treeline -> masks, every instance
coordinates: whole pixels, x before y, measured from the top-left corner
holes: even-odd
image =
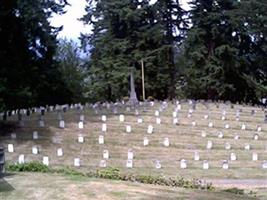
[[[109,101],[119,99],[129,95],[129,71],[134,70],[137,97],[142,100],[141,62],[144,62],[146,95],[159,99],[187,98],[258,102],[260,98],[267,95],[267,62],[266,58],[267,48],[266,42],[267,26],[267,2],[263,0],[191,0],[189,11],[183,10],[178,0],[87,0],[86,14],[80,20],[84,23],[93,27],[92,34],[81,34],[81,47],[72,41],[62,40],[58,41],[56,36],[63,27],[52,27],[50,23],[52,15],[65,13],[64,9],[69,3],[65,0],[0,0],[0,111],[18,108],[25,108],[37,105],[57,104],[84,101]]]
[[[135,77],[138,96],[141,97],[141,60],[145,65],[145,72],[146,94],[157,99],[173,98],[177,97],[181,98],[206,99],[240,101],[251,101],[256,102],[267,93],[267,62],[266,58],[267,48],[266,44],[267,24],[267,2],[263,0],[193,0],[189,2],[191,9],[187,11],[183,10],[178,0],[157,0],[152,2],[147,0],[103,0],[94,2],[88,0],[87,13],[82,19],[85,24],[93,25],[93,34],[82,36],[84,45],[90,45],[91,59],[89,64],[90,84],[90,90],[91,98],[113,100],[128,94],[129,86],[129,69],[135,69]]]

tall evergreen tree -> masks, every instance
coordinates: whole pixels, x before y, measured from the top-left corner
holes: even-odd
[[[264,65],[254,59],[259,58],[259,51],[255,51],[259,46],[255,44],[256,38],[261,38],[260,41],[264,41],[262,36],[264,35],[262,27],[264,16],[263,11],[265,6],[256,1],[250,1],[214,0],[205,1],[201,0],[195,0],[191,2],[192,8],[191,14],[192,26],[185,44],[186,48],[186,55],[188,62],[188,67],[186,72],[187,80],[186,90],[189,97],[202,98],[222,99],[236,101],[252,101],[256,102],[259,95],[258,89],[264,91],[263,83],[267,73],[263,71]],[[255,12],[260,12],[255,15],[262,16],[262,20],[250,22],[251,27],[248,26],[248,19],[254,19]],[[257,36],[253,34],[252,26],[262,29]],[[254,4],[253,12],[248,12],[247,4]],[[261,81],[254,78],[261,76]],[[252,65],[251,59],[255,61]],[[260,52],[264,55],[264,50]],[[257,76],[253,75],[257,72]]]
[[[0,94],[2,109],[3,110],[27,107],[38,104],[51,104],[56,102],[60,103],[62,95],[66,95],[67,91],[62,83],[60,73],[58,73],[58,69],[54,58],[57,44],[56,38],[57,32],[61,29],[50,26],[49,19],[54,12],[59,14],[64,12],[63,8],[68,3],[64,0],[57,1],[49,0],[0,0],[0,58],[1,62],[0,75]]]

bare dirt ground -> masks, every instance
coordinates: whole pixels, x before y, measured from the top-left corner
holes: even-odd
[[[6,176],[3,180],[0,181],[0,200],[48,200],[52,199],[61,200],[86,200],[90,199],[99,200],[110,200],[133,199],[168,199],[211,200],[222,200],[220,199],[228,200],[247,200],[266,199],[267,195],[263,197],[263,192],[256,194],[256,197],[245,195],[238,195],[230,193],[217,191],[206,191],[158,186],[135,183],[98,179],[94,179],[76,176],[63,176],[51,174],[31,173],[19,173]]]

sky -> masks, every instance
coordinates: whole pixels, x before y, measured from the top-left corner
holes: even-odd
[[[89,26],[85,26],[81,21],[77,20],[82,17],[85,13],[86,0],[68,0],[68,1],[70,5],[66,9],[67,12],[63,15],[58,15],[54,16],[51,20],[51,24],[58,27],[63,25],[63,30],[59,33],[58,37],[61,38],[65,38],[65,37],[69,39],[78,40],[78,36],[79,37],[81,32],[84,33],[90,33],[91,29],[91,27]],[[189,0],[180,0],[181,6],[186,10],[190,9],[187,3]],[[154,0],[151,0],[152,4]]]

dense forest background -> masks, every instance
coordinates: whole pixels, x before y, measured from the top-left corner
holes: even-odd
[[[178,0],[157,0],[152,2],[148,0],[87,0],[86,13],[80,20],[84,23],[93,27],[92,34],[81,34],[80,39],[82,45],[78,46],[75,42],[64,39],[58,39],[57,34],[63,27],[52,27],[50,23],[51,16],[55,14],[63,14],[68,4],[67,0],[0,0],[0,111],[34,106],[59,104],[77,102],[113,101],[129,96],[129,77],[130,71],[134,72],[136,90],[138,98],[142,100],[141,64],[144,63],[146,98],[165,99],[183,98],[200,99],[225,100],[258,103],[261,98],[267,96],[267,4],[266,0],[191,0],[189,12],[182,9]]]

